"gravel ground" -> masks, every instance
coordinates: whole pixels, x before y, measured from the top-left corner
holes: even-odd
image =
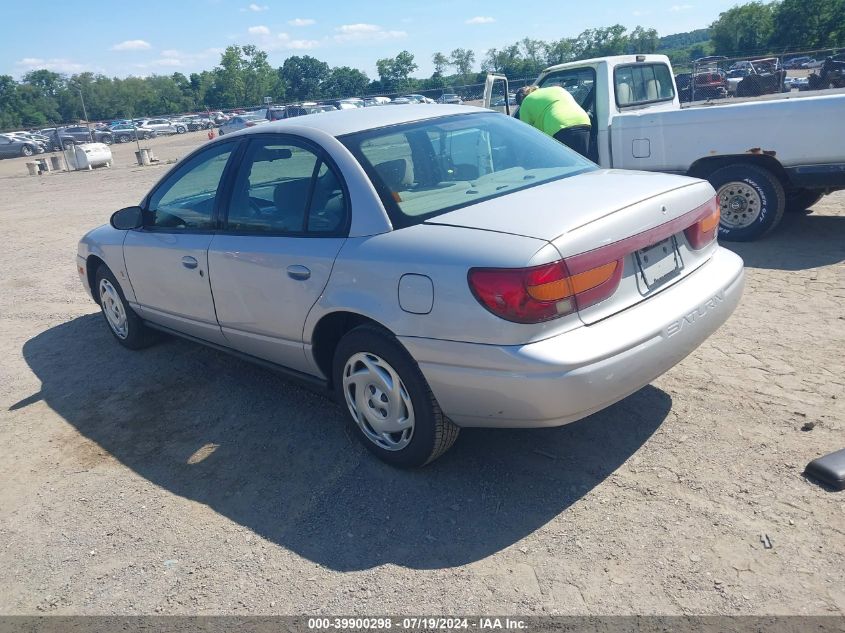
[[[734,248],[745,258],[749,281],[741,307],[722,329],[674,370],[610,409],[563,428],[537,431],[467,430],[445,457],[419,472],[398,472],[372,459],[349,435],[337,406],[264,370],[194,344],[171,339],[138,354],[117,347],[76,276],[74,259],[78,237],[120,207],[136,203],[166,168],[132,166],[134,145],[116,147],[114,168],[29,178],[21,159],[0,162],[1,220],[7,246],[0,252],[0,481],[0,614],[293,614],[297,613],[704,614],[845,614],[845,508],[842,493],[828,492],[800,476],[807,461],[844,446],[843,414],[845,363],[845,194],[829,195],[808,215],[793,215],[771,239]],[[163,160],[178,158],[206,137],[199,133],[148,142]]]

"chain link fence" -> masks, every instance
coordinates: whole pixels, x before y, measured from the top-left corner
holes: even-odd
[[[759,97],[764,95],[813,90],[832,89],[845,87],[845,53],[836,49],[817,49],[774,55],[740,56],[736,57],[716,56],[706,57],[693,62],[690,71],[676,74],[676,82],[681,102],[686,103],[733,98]]]

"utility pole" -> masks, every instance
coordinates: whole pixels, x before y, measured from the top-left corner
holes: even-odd
[[[91,130],[90,125],[88,118],[82,89],[78,85],[74,85],[74,88],[79,92],[82,106],[83,108],[83,114],[85,119],[86,125],[88,132],[89,142],[93,142],[94,140]]]

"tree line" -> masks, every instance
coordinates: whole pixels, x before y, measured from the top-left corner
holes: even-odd
[[[327,63],[309,55],[288,57],[280,67],[271,66],[266,52],[253,45],[227,47],[215,68],[197,73],[118,78],[87,72],[67,76],[44,69],[28,72],[18,81],[8,75],[0,75],[0,129],[40,126],[83,119],[81,94],[84,98],[88,117],[94,121],[195,111],[224,109],[260,104],[267,95],[278,103],[377,94],[453,89],[457,86],[483,82],[485,72],[501,72],[512,78],[532,78],[549,65],[608,55],[658,52],[667,54],[675,65],[684,66],[691,60],[711,53],[733,55],[845,46],[845,0],[783,0],[768,3],[753,1],[723,12],[709,28],[660,37],[655,29],[638,26],[630,31],[621,25],[586,30],[575,37],[546,41],[526,37],[509,46],[489,49],[479,61],[472,50],[457,48],[448,53],[437,52],[431,57],[434,73],[425,79],[411,76],[419,67],[410,51],[376,61],[378,78],[371,80],[364,72],[348,66],[330,67]],[[478,61],[482,73],[474,72]]]

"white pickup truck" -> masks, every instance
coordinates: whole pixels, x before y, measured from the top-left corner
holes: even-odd
[[[662,55],[626,55],[585,60],[553,66],[543,71],[535,82],[540,88],[558,84],[568,90],[592,117],[591,158],[602,167],[656,171],[684,174],[708,180],[716,189],[721,206],[720,238],[735,241],[755,240],[777,227],[785,210],[804,210],[832,191],[845,188],[845,90],[787,93],[750,100],[724,99],[717,102],[681,107],[669,59]],[[507,97],[494,101],[493,94],[508,95],[507,79],[502,75],[490,74],[485,87],[484,105],[511,113]]]

